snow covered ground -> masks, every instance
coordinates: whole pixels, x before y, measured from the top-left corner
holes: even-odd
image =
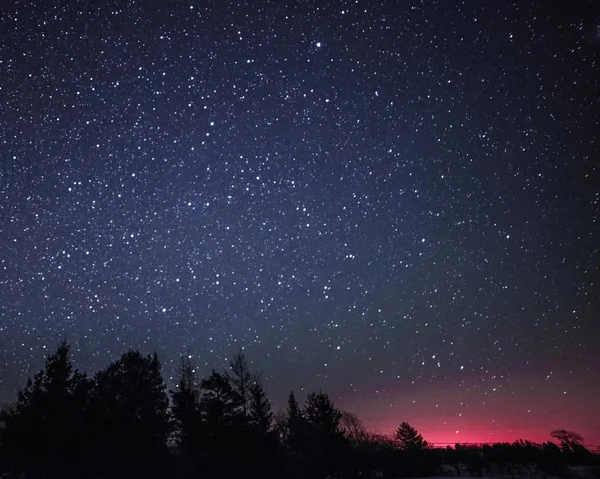
[[[469,475],[468,473],[460,476],[432,476],[425,478],[410,478],[413,479],[448,479],[451,477],[468,479],[466,478],[489,479],[539,479],[543,477],[546,479],[563,479],[563,476],[552,476],[548,475],[548,476],[533,473],[529,474],[520,473],[514,474],[496,474],[488,476]],[[581,466],[583,467],[574,467],[570,468],[571,475],[565,476],[571,479],[576,478],[595,478],[599,476],[594,475],[593,468]]]

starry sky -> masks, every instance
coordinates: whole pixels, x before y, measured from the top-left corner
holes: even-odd
[[[357,412],[370,430],[387,433],[406,419],[434,443],[477,442],[517,439],[549,440],[549,430],[559,427],[580,431],[587,444],[600,443],[598,366],[600,362],[600,9],[595,1],[313,1],[257,0],[79,1],[31,2],[8,0],[0,15],[0,401],[9,401],[62,338],[71,342],[77,365],[92,374],[129,348],[159,352],[170,386],[179,354],[191,354],[202,375],[223,367],[240,346],[262,376],[276,409],[284,407],[287,392],[327,391],[340,408]]]

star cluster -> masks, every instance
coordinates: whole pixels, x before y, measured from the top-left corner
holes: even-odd
[[[597,376],[600,294],[599,71],[598,12],[593,2],[463,2],[271,1],[224,2],[57,1],[50,4],[13,1],[2,12],[0,35],[0,128],[0,398],[9,401],[62,337],[73,343],[76,363],[92,373],[127,349],[159,350],[168,379],[180,354],[191,354],[203,373],[222,366],[240,346],[262,373],[275,404],[282,407],[286,391],[327,390],[340,407],[358,412],[370,428],[386,432],[407,419],[434,442],[528,438],[543,440],[554,426],[578,428],[586,439],[600,441]]]

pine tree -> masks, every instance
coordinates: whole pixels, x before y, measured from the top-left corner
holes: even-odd
[[[428,443],[423,438],[416,430],[406,422],[402,422],[396,431],[395,438],[400,449],[408,451],[418,451],[426,449],[428,447]]]
[[[292,451],[296,453],[300,452],[303,441],[304,443],[306,429],[305,424],[305,420],[299,405],[296,399],[293,391],[291,391],[288,397],[287,420],[287,445]]]
[[[262,385],[258,382],[252,385],[248,415],[248,421],[245,427],[245,433],[242,439],[242,453],[240,457],[240,462],[246,465],[245,468],[250,477],[259,477],[264,478],[275,477],[278,465],[279,451],[279,444],[273,428],[273,415],[269,401]]]
[[[183,478],[190,478],[197,477],[200,464],[201,440],[202,429],[200,405],[200,390],[193,365],[190,356],[181,356],[178,368],[179,380],[177,389],[170,392],[172,399],[172,414],[174,422],[174,437],[177,448],[180,454],[182,474]]]
[[[209,377],[201,381],[201,388],[202,392],[201,399],[201,407],[203,415],[206,420],[214,419],[215,420],[231,422],[240,409],[242,401],[240,395],[233,388],[227,377],[213,370]]]
[[[308,396],[305,411],[305,415],[308,422],[314,427],[318,428],[322,434],[333,436],[343,434],[340,425],[342,414],[333,404],[326,393],[312,393]]]
[[[342,414],[333,404],[328,395],[320,392],[308,394],[304,414],[308,428],[308,441],[304,447],[310,466],[310,475],[314,477],[326,477],[333,474],[337,475],[342,473],[345,466],[342,459],[345,457],[347,442],[340,424]]]
[[[160,363],[156,354],[145,356],[136,351],[129,351],[102,371],[96,374],[96,385],[93,392],[94,420],[97,456],[97,466],[101,473],[117,477],[125,477],[133,474],[138,475],[142,472],[150,477],[157,477],[161,472],[159,465],[168,466],[168,457],[167,442],[171,427],[168,409],[168,398],[165,385],[160,370]]]
[[[243,468],[242,457],[244,453],[245,424],[247,420],[242,414],[241,399],[226,376],[213,370],[209,377],[201,381],[201,398],[200,405],[202,424],[202,444],[205,455],[205,460],[203,466],[205,474],[217,477],[229,477],[241,475]]]
[[[250,423],[251,427],[260,435],[265,436],[272,430],[273,415],[270,403],[262,386],[260,383],[254,383],[251,388],[249,415]]]
[[[177,390],[171,391],[172,403],[172,414],[174,419],[176,432],[176,443],[181,452],[190,455],[198,448],[198,438],[200,431],[200,394],[198,382],[196,378],[194,367],[189,357],[184,357],[180,358],[179,372],[180,377]]]
[[[62,477],[67,478],[85,475],[88,458],[87,435],[84,428],[90,382],[84,375],[73,369],[70,359],[70,346],[63,341],[55,352],[46,359],[45,367],[36,374],[33,379],[29,378],[25,388],[19,391],[16,403],[11,407],[3,411],[1,420],[3,424],[2,443],[3,462],[9,464],[14,471],[33,476],[43,475],[48,478]]]
[[[292,390],[289,394],[288,399],[288,416],[290,419],[300,417],[301,414],[299,404],[296,399],[293,391]]]

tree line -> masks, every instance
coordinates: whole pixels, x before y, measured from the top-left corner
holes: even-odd
[[[71,362],[69,345],[63,342],[46,360],[44,367],[19,391],[16,401],[0,413],[0,473],[8,478],[55,479],[153,478],[210,479],[265,478],[387,478],[432,475],[452,463],[459,472],[465,465],[480,472],[493,467],[533,462],[553,471],[570,463],[598,464],[598,457],[581,446],[582,439],[575,433],[559,430],[553,433],[561,446],[550,443],[536,445],[525,441],[474,448],[434,449],[406,422],[401,423],[393,438],[367,433],[357,415],[337,409],[327,394],[319,392],[310,393],[302,406],[291,391],[285,411],[274,414],[259,375],[251,370],[241,349],[232,359],[228,369],[212,372],[207,378],[198,379],[190,357],[183,357],[179,363],[177,388],[169,391],[161,374],[161,366],[157,354],[145,355],[137,351],[128,351],[103,370],[90,377],[74,368]]]

